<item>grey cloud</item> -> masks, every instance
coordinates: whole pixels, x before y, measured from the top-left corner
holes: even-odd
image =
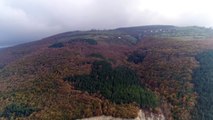
[[[153,4],[154,7],[146,5],[146,0],[17,0],[0,0],[0,45],[17,44],[21,42],[25,42],[35,40],[54,34],[61,32],[76,30],[101,29],[109,29],[124,26],[133,26],[153,24],[163,24],[186,25],[197,25],[208,26],[213,25],[211,21],[211,16],[207,14],[200,18],[198,17],[204,14],[196,14],[186,13],[181,15],[177,15],[174,19],[169,16],[161,12],[161,6],[158,10],[153,8],[156,6],[154,1]],[[161,4],[163,9],[171,4]],[[199,18],[195,22],[194,18]],[[161,0],[166,2],[168,0]]]

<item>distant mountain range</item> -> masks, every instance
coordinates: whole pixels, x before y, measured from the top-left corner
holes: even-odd
[[[0,46],[0,50],[2,48],[6,48],[11,46]]]

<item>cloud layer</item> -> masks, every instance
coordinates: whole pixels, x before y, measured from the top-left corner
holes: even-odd
[[[156,24],[170,24],[183,26],[190,25],[208,26],[213,26],[213,14],[210,12],[213,11],[213,7],[211,7],[211,0],[151,0],[0,0],[0,46],[16,44],[29,41],[35,40],[54,34],[61,32],[76,30],[101,29],[109,29],[124,26],[134,26]]]

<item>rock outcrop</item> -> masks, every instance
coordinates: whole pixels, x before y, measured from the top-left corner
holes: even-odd
[[[78,120],[166,120],[164,115],[163,114],[159,114],[149,113],[149,115],[147,115],[144,111],[140,110],[138,114],[138,117],[133,119],[118,118],[117,118],[110,116],[100,116],[88,118],[80,119]]]

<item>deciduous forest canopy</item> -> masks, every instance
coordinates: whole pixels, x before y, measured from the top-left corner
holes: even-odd
[[[0,119],[7,119],[78,119],[104,115],[122,118],[136,118],[140,109],[147,114],[162,115],[168,120],[193,120],[200,119],[207,120],[212,119],[211,100],[212,94],[211,85],[211,71],[213,43],[213,30],[209,28],[194,26],[184,27],[180,27],[169,25],[150,25],[152,26],[129,27],[106,30],[74,31],[51,36],[38,41],[23,44],[8,48],[0,49]]]

